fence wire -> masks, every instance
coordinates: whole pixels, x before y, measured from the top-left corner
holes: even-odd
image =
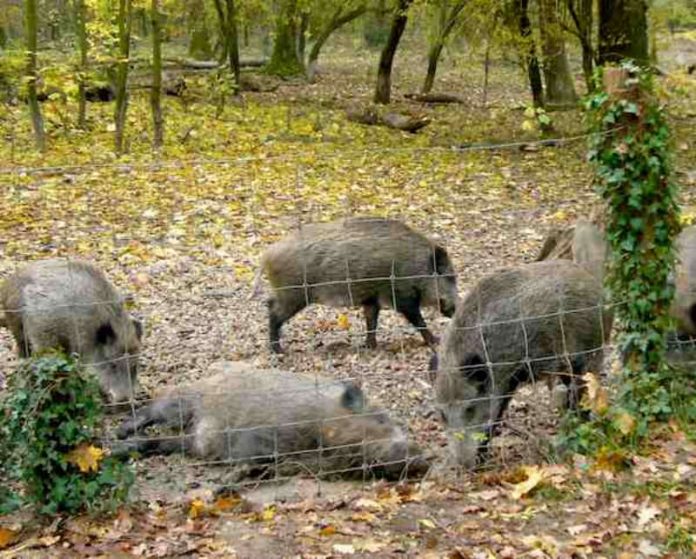
[[[181,473],[217,469],[230,472],[230,479],[240,483],[279,482],[300,474],[322,479],[349,475],[366,482],[377,477],[404,479],[420,477],[428,467],[449,460],[447,441],[473,432],[485,435],[475,442],[481,455],[494,446],[496,457],[477,466],[520,460],[520,446],[547,453],[545,428],[558,426],[553,413],[545,413],[550,397],[534,390],[540,383],[552,390],[577,390],[586,371],[606,378],[616,353],[605,321],[624,301],[571,301],[560,288],[548,311],[522,308],[518,300],[494,300],[495,304],[516,306],[516,315],[496,319],[481,313],[468,322],[455,318],[443,325],[427,313],[425,319],[420,313],[421,306],[438,306],[447,294],[447,280],[465,283],[477,285],[464,265],[442,273],[435,242],[424,256],[417,242],[407,246],[400,258],[386,251],[384,270],[366,271],[361,260],[375,254],[345,253],[321,281],[316,274],[316,261],[304,257],[314,247],[313,229],[306,222],[314,213],[302,211],[303,171],[298,165],[296,230],[306,249],[299,252],[298,275],[265,290],[269,296],[293,301],[283,322],[285,357],[271,354],[267,338],[242,352],[228,350],[228,338],[251,328],[251,323],[268,322],[266,303],[261,297],[249,302],[250,287],[209,293],[192,283],[188,292],[150,293],[144,320],[149,329],[140,346],[121,296],[78,263],[67,259],[64,273],[37,275],[48,285],[60,285],[59,293],[19,282],[16,294],[0,302],[0,313],[14,335],[22,358],[43,347],[56,345],[80,355],[83,363],[97,375],[105,394],[121,401],[106,404],[112,413],[102,443],[121,453],[176,453],[184,457],[171,461]],[[185,307],[204,308],[211,300],[217,303],[216,315],[198,326],[216,336],[211,343],[226,361],[212,355],[201,362],[176,355],[172,370],[156,372],[149,363],[158,359],[160,332],[171,326],[161,317]],[[293,325],[295,313],[318,302],[341,307],[365,307],[364,325],[306,331]],[[415,346],[409,336],[416,330],[426,340],[433,323],[444,339],[439,347],[440,367],[436,373],[428,371],[426,362],[435,347]],[[444,379],[479,379],[444,403],[435,395]],[[669,345],[681,361],[696,364],[695,341],[675,339]],[[467,423],[443,428],[444,406],[471,414]],[[466,364],[466,348],[446,344],[459,336],[483,354],[480,362]],[[253,186],[246,214],[252,221],[264,215],[264,207]],[[0,169],[0,173],[68,173],[86,166],[66,168]],[[584,326],[594,333],[589,343],[578,344],[574,320],[589,316]],[[522,346],[509,353],[498,350],[512,330],[521,334]],[[407,318],[408,325],[389,316],[376,328],[380,308],[394,308]],[[146,366],[140,376],[157,395],[144,395],[136,380],[137,361]],[[329,341],[319,350],[317,345],[336,334],[349,343],[334,350]],[[341,240],[357,248],[364,240],[356,233]],[[461,351],[460,360],[453,367],[446,351]],[[537,336],[537,324],[549,325],[546,340]],[[244,316],[230,316],[225,308],[229,301]],[[475,148],[500,149],[530,143],[525,142]],[[13,348],[8,336],[1,352],[8,355]],[[404,264],[420,260],[424,267],[419,271]],[[378,332],[377,350],[366,347]],[[312,310],[325,317],[342,311]],[[581,364],[603,362],[596,371]],[[362,224],[385,222],[382,217]],[[208,161],[180,165],[220,163]],[[351,223],[348,211],[343,224]]]

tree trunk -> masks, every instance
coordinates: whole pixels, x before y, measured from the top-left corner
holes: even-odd
[[[577,100],[576,94],[566,52],[563,34],[559,22],[557,5],[556,0],[539,0],[540,14],[540,24],[542,43],[542,50],[544,57],[543,71],[546,84],[546,102],[558,105],[565,105],[573,103]]]
[[[454,4],[449,12],[447,10],[448,2],[441,0],[441,9],[439,23],[439,27],[436,38],[430,48],[428,54],[428,67],[425,80],[420,93],[430,93],[434,84],[439,59],[448,37],[456,26],[457,20],[468,0],[460,0]]]
[[[362,15],[367,11],[367,6],[364,4],[357,7],[353,10],[344,14],[341,7],[339,7],[330,21],[321,31],[317,37],[309,53],[307,74],[310,82],[313,82],[316,76],[318,58],[322,48],[330,36],[337,30],[344,25],[356,19]]]
[[[306,36],[309,24],[309,12],[303,11],[300,16],[300,24],[298,29],[297,46],[297,53],[296,53],[298,60],[304,64],[305,59],[306,45]]]
[[[210,60],[212,56],[212,48],[210,42],[210,34],[207,26],[205,10],[205,4],[203,0],[189,0],[188,4],[189,8],[187,16],[188,18],[189,38],[188,55],[192,58],[198,60]]]
[[[234,77],[235,83],[234,91],[235,95],[239,94],[240,88],[240,76],[241,78],[238,37],[237,15],[234,0],[226,0],[227,12],[227,50],[229,57],[229,61],[230,69]]]
[[[115,130],[115,150],[117,154],[123,153],[126,120],[128,96],[127,87],[129,63],[130,37],[132,14],[132,5],[131,0],[119,0],[118,22],[119,44],[119,58],[117,64],[116,89]]]
[[[153,120],[153,147],[157,150],[161,149],[164,139],[164,131],[162,110],[161,105],[162,83],[162,64],[161,41],[161,26],[159,10],[159,0],[152,0],[151,5],[152,51],[152,75],[151,104]]]
[[[297,0],[283,0],[276,18],[276,31],[272,54],[267,69],[268,73],[283,77],[304,74],[304,68],[302,62],[297,59],[297,32],[295,19],[297,14]]]
[[[87,40],[86,25],[87,10],[85,0],[75,0],[75,9],[76,31],[80,56],[80,65],[78,83],[78,127],[83,129],[86,128],[86,89],[88,44]]]
[[[37,94],[37,80],[38,76],[37,65],[37,54],[38,42],[37,37],[38,31],[37,4],[36,0],[27,0],[25,4],[25,21],[27,52],[27,95],[31,116],[32,123],[34,131],[36,148],[40,151],[45,151],[45,136],[43,120]]]
[[[219,57],[220,65],[222,65],[228,56],[228,46],[227,23],[225,12],[221,0],[214,0],[214,4],[218,18],[220,39],[220,43],[222,46],[222,52]]]
[[[374,102],[384,104],[389,104],[391,91],[391,75],[394,57],[399,43],[407,23],[407,11],[413,0],[398,0],[396,9],[394,13],[389,35],[380,56]]]
[[[528,75],[534,106],[541,107],[544,105],[544,99],[543,88],[540,69],[538,59],[536,53],[536,46],[532,34],[532,28],[528,13],[528,8],[529,0],[515,0],[515,7],[517,14],[520,35],[526,44],[523,48],[525,49],[524,60]]]
[[[624,59],[632,59],[641,65],[647,65],[649,56],[648,49],[647,17],[646,19],[647,3],[643,0],[599,0],[599,34],[598,63],[602,65]]]

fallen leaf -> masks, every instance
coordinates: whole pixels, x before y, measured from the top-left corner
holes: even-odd
[[[10,545],[14,542],[18,535],[18,533],[12,530],[6,528],[0,527],[0,549],[1,549]]]
[[[349,318],[346,314],[340,313],[337,319],[337,325],[339,329],[344,330],[349,330],[350,328],[350,322]]]
[[[660,509],[650,506],[646,506],[640,509],[638,517],[638,524],[639,528],[643,529],[644,527],[661,513]]]
[[[544,478],[543,471],[537,466],[524,466],[523,469],[527,477],[524,481],[513,485],[511,496],[514,499],[519,499],[529,494]]]
[[[585,382],[586,390],[583,399],[582,406],[586,409],[588,409],[599,415],[603,414],[609,408],[609,399],[607,390],[601,383],[598,375],[589,372],[582,376]]]
[[[614,423],[621,433],[625,436],[630,435],[633,431],[636,424],[635,417],[624,411],[617,414],[617,415],[614,419]]]
[[[104,451],[101,449],[85,443],[75,448],[66,455],[66,460],[79,468],[82,473],[87,473],[91,471],[96,472],[104,455]]]
[[[349,544],[334,544],[332,547],[333,551],[339,554],[344,555],[351,555],[355,553],[355,549],[353,545]]]
[[[206,508],[204,502],[200,499],[194,499],[190,504],[188,510],[188,514],[189,518],[194,519],[198,518],[204,513]]]

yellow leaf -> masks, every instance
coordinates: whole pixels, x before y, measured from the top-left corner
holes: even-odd
[[[337,530],[335,526],[330,524],[325,526],[320,529],[319,534],[322,536],[331,536],[335,534]]]
[[[624,411],[618,414],[614,419],[614,423],[621,433],[625,436],[627,436],[631,434],[635,428],[636,422],[633,416],[628,413]]]
[[[237,494],[231,494],[218,498],[215,502],[213,506],[214,510],[218,512],[225,512],[229,511],[233,509],[242,503],[242,498]]]
[[[204,513],[206,508],[205,503],[200,499],[194,499],[190,504],[189,508],[188,513],[189,518],[194,519],[198,518]]]
[[[558,210],[558,211],[554,213],[551,217],[553,220],[558,221],[563,221],[567,220],[568,216],[566,212],[563,210]]]
[[[261,519],[265,521],[270,521],[274,519],[276,512],[276,507],[272,505],[271,506],[267,506],[264,510],[261,516]]]
[[[522,130],[529,132],[533,131],[536,127],[533,121],[529,120],[525,120],[522,124]]]
[[[352,555],[355,553],[355,549],[353,545],[349,544],[333,544],[333,551],[338,554],[345,555]]]
[[[526,475],[526,479],[516,484],[514,484],[511,493],[511,497],[514,499],[518,499],[530,493],[544,478],[544,474],[538,466],[524,466],[522,469]]]
[[[422,526],[429,529],[435,529],[436,527],[435,523],[432,520],[428,519],[420,519],[419,518],[418,523]]]
[[[6,528],[0,527],[0,550],[10,545],[14,542],[17,537],[17,532]]]
[[[350,321],[347,315],[345,314],[339,314],[337,321],[338,328],[344,330],[348,330],[350,327]]]
[[[585,409],[589,409],[598,414],[602,414],[607,410],[609,405],[608,400],[608,392],[601,384],[598,375],[588,372],[583,377],[585,384],[587,390],[583,398],[582,404]]]
[[[351,516],[351,520],[358,522],[365,522],[370,523],[374,522],[377,518],[374,514],[366,511],[362,511],[354,514]]]
[[[96,472],[104,455],[104,451],[101,449],[87,444],[83,444],[69,452],[66,456],[67,461],[77,466],[83,474],[91,471]]]

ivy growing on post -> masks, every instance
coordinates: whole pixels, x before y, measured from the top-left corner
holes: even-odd
[[[665,112],[654,94],[651,74],[627,61],[621,67],[604,69],[604,91],[599,90],[585,101],[592,136],[588,158],[595,166],[597,189],[606,206],[606,236],[611,249],[607,284],[611,294],[620,331],[618,342],[623,364],[622,376],[615,404],[592,423],[577,426],[575,446],[585,450],[599,450],[615,443],[638,440],[645,435],[651,422],[668,418],[674,411],[674,375],[666,361],[666,342],[670,321],[669,312],[674,293],[669,277],[674,268],[673,240],[679,232],[678,188],[670,177],[670,133]]]

